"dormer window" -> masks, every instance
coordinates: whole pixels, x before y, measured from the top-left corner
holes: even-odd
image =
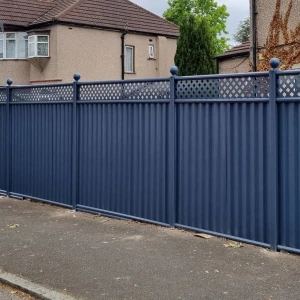
[[[29,58],[38,57],[49,57],[49,35],[30,35],[28,38],[28,56]]]

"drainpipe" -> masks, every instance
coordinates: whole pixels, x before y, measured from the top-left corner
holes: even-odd
[[[257,19],[256,4],[256,0],[252,0],[252,33],[253,51],[253,72],[256,72],[257,70]]]
[[[217,57],[216,62],[216,74],[219,74],[220,70],[219,64],[219,60]]]
[[[126,36],[128,32],[125,30],[123,34],[121,36],[121,48],[122,46],[121,53],[121,57],[122,65],[121,70],[122,74],[121,75],[121,79],[124,80],[125,76],[125,65],[124,67],[125,61],[125,36]]]

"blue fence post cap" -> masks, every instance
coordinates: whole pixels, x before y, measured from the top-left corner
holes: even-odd
[[[79,73],[75,73],[73,77],[76,82],[80,80],[81,76]]]
[[[13,84],[13,80],[11,79],[7,79],[7,85],[10,86]]]
[[[277,58],[272,58],[270,61],[270,65],[273,69],[277,69],[280,65],[280,60]]]
[[[170,69],[170,74],[171,72],[172,76],[176,76],[177,75],[179,70],[177,66],[172,66]]]

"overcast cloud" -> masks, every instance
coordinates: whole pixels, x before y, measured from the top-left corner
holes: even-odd
[[[249,14],[249,0],[216,0],[221,4],[225,4],[230,14],[227,24],[227,30],[229,33],[229,37],[232,41],[232,35],[235,32],[239,22],[244,20]],[[151,11],[156,14],[161,16],[168,6],[167,4],[167,0],[130,0],[133,2]]]

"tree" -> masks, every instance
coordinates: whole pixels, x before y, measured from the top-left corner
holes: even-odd
[[[189,15],[195,16],[196,20],[199,21],[204,17],[208,23],[213,39],[214,46],[216,55],[222,53],[229,48],[227,44],[228,39],[223,36],[227,34],[226,27],[226,22],[229,15],[226,5],[219,6],[215,0],[168,0],[169,8],[164,12],[163,16],[168,20],[180,26]]]
[[[179,71],[178,75],[183,76],[190,75],[194,75],[211,74],[215,73],[215,68],[214,51],[213,42],[209,28],[209,24],[205,18],[202,18],[199,22],[195,16],[191,14],[187,16],[182,22],[180,28],[180,34],[177,45],[177,51],[175,57],[175,64],[179,67]]]
[[[248,17],[243,21],[241,21],[236,31],[236,32],[233,37],[236,42],[241,43],[246,42],[250,40],[250,18]]]

